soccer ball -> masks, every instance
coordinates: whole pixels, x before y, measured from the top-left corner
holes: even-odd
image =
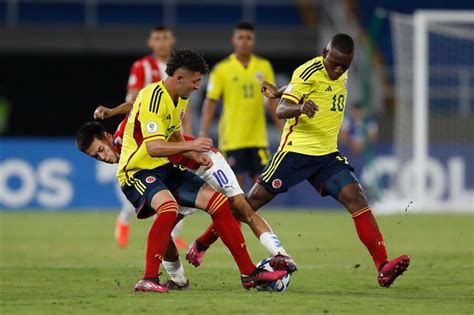
[[[284,292],[288,287],[290,283],[291,274],[288,274],[283,277],[277,280],[261,286],[257,286],[256,288],[258,291],[277,292]],[[262,268],[268,271],[274,271],[272,267],[270,266],[270,262],[271,258],[261,260],[257,265],[257,268]]]

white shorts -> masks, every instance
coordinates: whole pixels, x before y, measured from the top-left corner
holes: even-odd
[[[193,172],[207,183],[214,189],[229,198],[244,193],[240,186],[234,173],[224,157],[218,152],[209,151],[207,154],[213,162],[212,168],[206,169],[203,165],[196,170],[191,170]],[[180,207],[179,214],[186,215],[192,214],[198,210],[194,208]]]

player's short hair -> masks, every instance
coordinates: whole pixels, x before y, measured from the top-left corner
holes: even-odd
[[[103,125],[98,122],[92,121],[94,122],[87,122],[77,131],[75,139],[77,148],[81,151],[84,152],[89,149],[95,139],[104,139],[106,131]]]
[[[245,21],[237,23],[234,27],[234,30],[246,30],[250,31],[255,32],[255,28],[254,25],[248,22],[243,22]]]
[[[208,71],[208,66],[206,62],[203,57],[199,54],[191,50],[187,49],[180,49],[172,52],[170,59],[167,64],[166,72],[169,76],[173,76],[176,70],[180,68],[183,68],[192,72],[199,72],[202,74],[206,74]]]
[[[354,49],[354,42],[351,36],[348,35],[343,33],[339,33],[335,35],[334,35],[332,39],[331,40],[331,48],[333,48],[344,54],[348,55],[353,53]]]
[[[171,28],[168,27],[164,25],[158,25],[154,26],[151,30],[151,32],[157,32],[168,31],[172,32]]]

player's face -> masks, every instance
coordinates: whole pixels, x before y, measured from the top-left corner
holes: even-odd
[[[177,87],[178,93],[181,98],[185,99],[189,98],[192,92],[199,89],[200,83],[203,75],[199,72],[193,72],[186,70],[182,69],[178,69],[177,72],[178,77],[177,80]]]
[[[347,71],[351,63],[353,58],[353,54],[347,55],[342,53],[335,49],[330,49],[328,50],[324,49],[323,54],[324,60],[323,60],[325,68],[328,73],[331,80],[336,80]]]
[[[173,47],[175,43],[175,38],[171,31],[167,30],[162,31],[155,31],[150,34],[148,41],[148,46],[158,58],[164,59],[168,59],[171,54]]]
[[[113,148],[113,143],[112,145],[113,138],[110,133],[106,133],[104,138],[101,139],[95,138],[92,143],[88,150],[85,152],[90,156],[98,160],[106,163],[113,164],[118,162],[118,157]]]
[[[239,54],[247,55],[251,54],[254,48],[256,39],[255,38],[255,34],[253,31],[247,30],[236,30],[232,38],[232,43],[234,47],[235,52]]]

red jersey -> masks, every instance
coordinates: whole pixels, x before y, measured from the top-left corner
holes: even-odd
[[[131,68],[127,86],[128,89],[141,89],[146,86],[152,83],[157,82],[161,80],[161,71],[165,69],[160,69],[160,68],[156,59],[152,56],[148,55],[134,62]]]
[[[185,157],[181,154],[175,154],[177,155],[168,156],[169,161],[173,164],[186,167],[186,168],[194,170],[199,168],[200,164],[193,160],[189,159]],[[126,124],[128,119],[128,114],[124,119],[118,126],[113,136],[113,148],[116,153],[120,154],[122,145],[123,136]],[[135,134],[134,138],[139,142],[143,139],[139,139],[142,133],[138,130]],[[183,135],[184,141],[191,141],[195,139],[191,136],[187,135]],[[216,153],[218,152],[217,148],[213,147],[212,151]]]

